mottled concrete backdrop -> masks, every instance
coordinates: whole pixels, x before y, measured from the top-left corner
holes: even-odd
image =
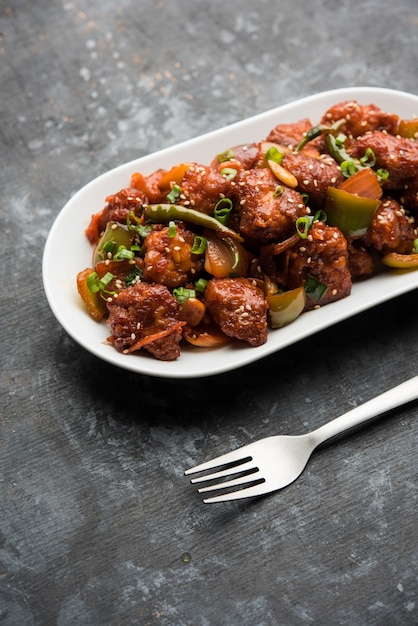
[[[262,500],[213,506],[205,505],[183,474],[184,468],[268,434],[305,432],[418,372],[417,290],[370,310],[244,369],[208,379],[174,381],[131,374],[99,361],[80,347],[61,329],[49,308],[42,288],[41,261],[46,236],[61,207],[84,184],[112,167],[315,92],[341,87],[363,85],[388,87],[418,94],[418,5],[416,0],[350,2],[346,0],[169,1],[0,0],[0,239],[1,243],[0,556],[0,623],[4,626],[191,626],[410,625],[418,623],[417,447],[418,443],[417,404],[404,407],[367,428],[317,452],[302,477],[290,488]]]

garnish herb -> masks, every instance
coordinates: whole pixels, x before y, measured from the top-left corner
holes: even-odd
[[[126,221],[128,229],[131,230],[136,231],[141,238],[145,239],[153,230],[152,225],[144,225],[132,210],[128,214]]]
[[[132,269],[129,273],[125,278],[125,283],[127,287],[131,286],[134,284],[141,281],[143,273],[141,269],[135,265],[134,265]]]
[[[378,175],[379,182],[382,182],[388,179],[389,177],[389,173],[386,169],[380,168],[376,171],[377,177]]]
[[[228,161],[234,158],[234,152],[232,149],[228,149],[228,150],[218,154],[218,162],[221,163]]]
[[[365,167],[368,167],[373,168],[376,163],[376,158],[374,152],[371,148],[367,148],[365,154],[359,159],[361,164]]]
[[[174,289],[173,290],[173,294],[179,304],[184,304],[189,298],[193,298],[197,295],[196,294],[194,289],[190,289],[183,287],[179,287]]]
[[[117,242],[113,240],[108,240],[103,246],[102,250],[107,254],[112,254],[117,245]]]
[[[277,198],[282,196],[285,190],[285,189],[282,185],[278,185],[275,189],[273,193],[273,197]]]
[[[199,293],[203,293],[205,291],[206,287],[208,281],[207,280],[203,278],[200,278],[196,281],[195,286],[195,290],[199,292]]]
[[[359,169],[354,161],[355,160],[350,159],[350,160],[343,161],[340,165],[340,169],[342,174],[347,178],[348,178],[355,174],[358,170]]]
[[[199,235],[195,235],[193,245],[190,250],[192,254],[197,254],[195,255],[203,254],[207,246],[207,239],[204,237]]]
[[[327,217],[326,213],[322,210],[318,210],[313,216],[302,216],[297,219],[295,224],[296,230],[298,234],[301,239],[307,239],[309,229],[310,229],[315,221],[321,221],[325,223],[327,221]]]
[[[235,168],[231,168],[227,167],[225,168],[224,168],[220,171],[221,175],[228,179],[229,180],[233,180],[237,174],[237,170]]]
[[[321,300],[325,294],[329,287],[323,283],[312,276],[308,275],[308,276],[304,284],[305,294],[315,300]]]
[[[96,293],[100,292],[100,296],[101,294],[104,298],[106,293],[108,295],[112,295],[116,292],[111,292],[106,290],[107,285],[111,282],[114,276],[111,272],[107,272],[101,279],[99,277],[96,271],[95,271],[88,275],[86,280],[87,286],[92,293]]]
[[[221,223],[221,224],[226,225],[228,221],[230,213],[233,207],[232,199],[227,198],[221,198],[215,206],[213,214],[215,219]]]
[[[281,163],[283,159],[283,155],[275,146],[271,146],[267,151],[265,155],[266,160],[268,161],[270,160],[274,162],[279,164]]]
[[[113,255],[113,259],[117,261],[126,260],[126,259],[130,260],[134,258],[135,254],[133,250],[127,249],[125,245],[120,245],[117,250],[117,252]]]
[[[295,224],[296,230],[298,234],[301,239],[306,239],[308,234],[308,232],[312,225],[313,221],[313,217],[311,216],[302,216],[297,219]]]
[[[175,203],[178,199],[180,195],[182,192],[182,190],[180,186],[176,184],[174,184],[170,192],[167,194],[166,199],[171,203]]]
[[[170,238],[174,238],[176,236],[177,230],[177,229],[175,221],[171,220],[170,219],[168,226],[169,232],[169,236]]]

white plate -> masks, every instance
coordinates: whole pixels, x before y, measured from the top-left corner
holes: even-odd
[[[276,124],[294,122],[308,116],[314,125],[330,106],[348,99],[356,99],[363,104],[375,103],[384,110],[406,118],[418,116],[418,96],[388,89],[361,87],[354,87],[323,92],[280,107],[120,166],[98,177],[75,194],[62,209],[52,227],[46,242],[43,258],[43,279],[45,292],[54,315],[70,336],[91,353],[112,364],[131,371],[160,377],[183,378],[208,376],[232,370],[258,360],[338,322],[413,289],[418,286],[418,272],[388,272],[353,286],[352,293],[348,298],[304,314],[287,327],[269,332],[268,343],[256,348],[245,345],[232,345],[210,350],[203,350],[186,346],[178,360],[171,362],[158,361],[143,351],[132,355],[121,354],[105,342],[109,332],[105,323],[97,323],[89,317],[76,290],[76,276],[79,271],[91,265],[92,249],[83,233],[92,215],[103,208],[107,196],[129,185],[131,175],[136,172],[148,174],[159,168],[167,169],[183,161],[193,161],[209,164],[213,156],[235,145],[262,140]]]

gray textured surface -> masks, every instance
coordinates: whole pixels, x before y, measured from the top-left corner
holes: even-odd
[[[225,2],[199,0],[88,2],[0,0],[0,200],[2,271],[0,494],[0,624],[7,626],[95,626],[146,625],[177,626],[407,625],[418,624],[417,405],[409,406],[315,454],[302,477],[292,487],[262,500],[205,507],[182,473],[186,467],[259,437],[280,432],[305,432],[418,371],[417,292],[400,297],[240,371],[206,380],[168,381],[126,373],[98,361],[73,342],[57,324],[45,300],[41,279],[41,257],[46,235],[63,204],[80,187],[100,173],[123,162],[318,91],[352,85],[382,86],[418,93],[418,6],[416,0],[350,2],[346,0]]]

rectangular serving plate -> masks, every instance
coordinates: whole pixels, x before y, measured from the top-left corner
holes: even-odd
[[[168,378],[194,378],[214,375],[237,369],[271,354],[341,321],[418,287],[418,271],[389,271],[363,282],[354,284],[351,295],[345,299],[303,314],[291,324],[281,329],[270,330],[267,343],[256,348],[237,342],[217,349],[201,349],[184,345],[180,358],[172,362],[158,361],[143,351],[132,355],[121,354],[106,342],[108,331],[105,323],[97,323],[89,317],[77,292],[75,279],[78,272],[91,265],[92,249],[84,235],[84,231],[92,215],[103,208],[106,197],[129,185],[131,176],[135,171],[148,175],[159,168],[168,169],[184,160],[209,164],[215,155],[235,145],[260,141],[279,123],[292,123],[308,116],[314,126],[328,108],[337,103],[353,99],[362,104],[375,104],[384,110],[406,118],[418,117],[418,96],[390,89],[367,87],[353,87],[324,92],[281,106],[253,117],[122,165],[100,176],[78,191],[65,205],[54,222],[46,242],[43,258],[43,279],[45,292],[50,306],[58,321],[70,336],[91,353],[109,363],[137,373]]]

